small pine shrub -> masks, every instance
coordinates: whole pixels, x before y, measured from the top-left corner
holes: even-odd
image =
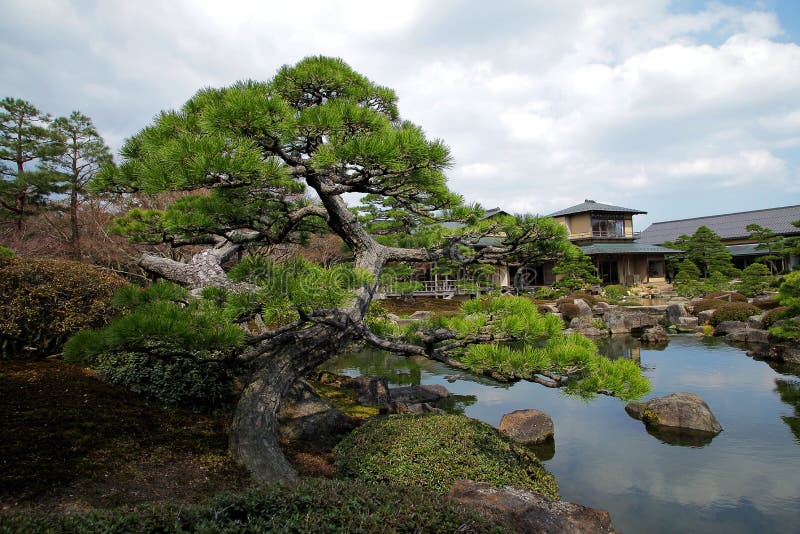
[[[564,291],[562,290],[550,287],[542,287],[535,290],[533,297],[537,300],[554,300],[559,298],[564,295]]]
[[[395,415],[369,421],[349,434],[333,451],[336,465],[344,475],[372,484],[387,484],[400,487],[421,487],[438,494],[446,494],[456,480],[465,479],[501,486],[511,485],[535,490],[556,499],[558,490],[555,478],[542,467],[540,463],[521,454],[492,427],[480,421],[457,415]]]
[[[755,315],[759,315],[761,310],[755,306],[746,302],[722,302],[716,309],[710,320],[711,324],[716,326],[726,321],[739,321],[746,322],[749,317]]]
[[[618,285],[609,285],[604,288],[603,293],[608,302],[612,304],[615,304],[621,301],[623,297],[627,296],[628,292],[624,286]]]
[[[0,260],[13,258],[16,257],[16,253],[11,249],[3,246],[0,246]]]
[[[43,357],[58,352],[68,337],[82,329],[103,326],[116,314],[111,301],[115,291],[125,285],[125,281],[116,275],[89,265],[72,261],[47,259],[15,258],[0,262],[0,349],[3,357]]]

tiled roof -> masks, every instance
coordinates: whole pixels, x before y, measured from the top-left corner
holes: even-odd
[[[657,254],[680,253],[683,251],[653,245],[630,242],[625,243],[597,243],[580,247],[584,254],[588,255],[605,254]]]
[[[646,214],[647,212],[639,210],[617,206],[599,203],[593,200],[587,200],[582,203],[553,213],[547,216],[554,217],[583,213],[598,212],[619,213],[642,214]]]
[[[654,223],[642,232],[637,243],[659,244],[677,239],[681,235],[691,235],[701,226],[706,226],[720,236],[723,240],[728,239],[747,238],[751,232],[746,231],[746,226],[754,223],[767,228],[780,235],[800,235],[800,228],[793,227],[791,223],[800,219],[800,205],[790,206],[710,216]]]

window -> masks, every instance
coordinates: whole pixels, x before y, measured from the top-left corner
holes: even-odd
[[[625,237],[624,220],[624,216],[622,215],[605,214],[601,216],[592,216],[591,220],[593,237]]]

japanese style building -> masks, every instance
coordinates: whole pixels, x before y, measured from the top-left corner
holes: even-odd
[[[640,283],[654,283],[665,282],[665,254],[681,252],[654,244],[638,242],[639,234],[634,232],[633,215],[647,213],[640,210],[599,203],[593,200],[585,200],[583,203],[558,211],[549,215],[565,226],[569,233],[569,239],[594,261],[603,284],[620,284],[629,286]],[[547,275],[544,282],[549,284]]]

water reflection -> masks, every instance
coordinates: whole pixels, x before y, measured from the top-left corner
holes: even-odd
[[[800,382],[792,381],[784,379],[775,379],[776,389],[780,396],[781,401],[793,407],[794,411],[794,416],[782,416],[782,420],[787,424],[794,435],[796,440],[800,441]]]
[[[411,383],[442,384],[458,397],[452,399],[455,409],[463,409],[466,415],[497,426],[503,414],[520,409],[538,408],[552,416],[559,445],[533,452],[558,479],[562,498],[611,512],[615,527],[621,532],[797,532],[800,493],[800,448],[798,399],[800,392],[797,370],[757,361],[718,339],[706,339],[677,334],[663,351],[641,346],[632,338],[612,338],[601,344],[603,353],[613,357],[640,357],[643,370],[653,385],[652,397],[683,391],[696,393],[706,401],[725,430],[710,442],[702,436],[674,436],[646,431],[642,423],[627,416],[619,399],[600,396],[591,403],[567,396],[563,392],[528,383],[502,384],[424,359],[395,357],[374,351],[348,354],[325,365],[328,371],[386,376],[394,386]],[[445,377],[461,376],[451,384]]]

